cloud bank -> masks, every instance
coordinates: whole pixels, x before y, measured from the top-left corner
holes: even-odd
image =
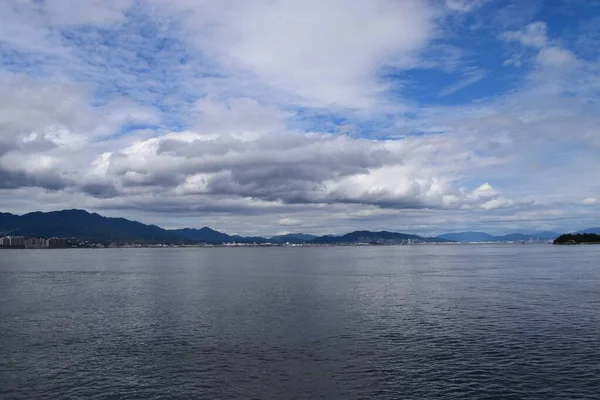
[[[599,215],[600,182],[592,177],[600,165],[599,105],[600,67],[590,5],[580,4],[561,25],[557,10],[531,9],[490,1],[256,1],[123,1],[42,2],[9,0],[0,4],[0,208],[14,212],[79,207],[175,227],[211,225],[234,233],[267,234],[289,229],[321,233],[360,228],[404,230],[425,233],[464,229],[485,229],[495,232],[518,229],[576,229],[594,225]]]

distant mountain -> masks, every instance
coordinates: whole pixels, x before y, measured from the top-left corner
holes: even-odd
[[[182,238],[172,233],[154,225],[147,225],[122,218],[109,218],[82,210],[64,210],[44,213],[40,212],[33,212],[19,216],[11,214],[0,214],[0,234],[33,237],[57,237],[74,238],[99,242],[143,242],[147,243],[182,242]]]
[[[496,237],[501,241],[524,241],[535,240],[552,240],[561,235],[555,232],[539,232],[537,233],[523,234],[519,233],[515,233]]]
[[[283,244],[287,243],[294,244],[301,244],[309,242],[316,238],[316,236],[308,234],[298,233],[289,234],[274,236],[269,239],[269,242],[279,244]]]
[[[310,244],[348,244],[359,243],[384,244],[405,243],[409,241],[420,242],[448,241],[444,239],[425,238],[420,236],[402,233],[382,231],[381,232],[357,231],[340,236],[334,236],[330,235],[318,237],[307,234],[299,233],[275,236],[269,239],[261,237],[246,237],[238,235],[230,235],[220,232],[208,227],[197,229],[190,228],[169,230],[153,225],[147,225],[142,223],[121,218],[111,218],[81,210],[64,210],[51,212],[32,212],[21,216],[8,213],[0,213],[0,235],[10,235],[30,237],[50,237],[55,236],[100,243],[168,243],[172,244],[193,243],[221,244],[235,242],[239,243]]]
[[[199,229],[191,229],[167,230],[154,225],[148,225],[122,218],[111,218],[81,210],[65,210],[50,212],[34,212],[26,214],[20,216],[8,213],[0,213],[0,236],[9,235],[32,237],[62,237],[101,243],[121,242],[144,243],[169,243],[173,244],[192,243],[200,243],[217,244],[233,242],[246,243],[266,243],[267,239],[260,237],[252,237],[232,236],[206,227]]]
[[[231,238],[231,242],[239,243],[252,244],[260,244],[269,243],[269,240],[263,237],[253,236],[248,236],[232,235]]]
[[[229,235],[215,230],[208,227],[204,227],[199,229],[195,229],[189,228],[173,230],[168,231],[194,242],[211,244],[236,243],[245,243],[249,244],[256,243],[266,243],[268,240],[262,237],[246,237],[238,235]]]
[[[535,237],[539,237],[541,239],[546,239],[551,240],[549,239],[554,239],[560,236],[561,234],[557,232],[551,231],[543,231],[539,232],[535,232],[530,234]]]
[[[274,236],[270,238],[231,235],[206,227],[195,229],[190,228],[171,230],[166,230],[155,225],[149,225],[121,218],[110,218],[79,209],[48,212],[32,212],[21,216],[8,213],[0,213],[0,236],[11,235],[30,237],[62,237],[101,243],[129,242],[134,243],[169,243],[174,244],[193,243],[221,244],[234,242],[238,243],[311,244],[354,244],[358,243],[381,244],[418,243],[455,241],[460,242],[554,240],[560,235],[554,232],[540,232],[528,234],[517,233],[500,236],[495,236],[482,232],[467,232],[449,233],[433,238],[403,233],[384,231],[379,232],[365,231],[356,231],[340,236],[327,235],[318,237],[301,233],[296,233]],[[600,233],[600,228],[590,228],[576,233]]]
[[[196,229],[189,228],[173,230],[168,231],[179,237],[187,239],[191,241],[206,243],[226,243],[232,241],[231,236],[221,232],[212,229],[208,227],[202,227],[204,228]]]
[[[590,228],[576,232],[574,233],[579,234],[591,233],[594,234],[600,234],[600,227],[596,227],[598,228]]]
[[[444,239],[449,240],[460,242],[479,242],[492,241],[494,240],[494,236],[488,234],[483,232],[476,232],[468,231],[470,232],[465,232],[449,233],[437,236],[436,238]]]
[[[556,238],[561,235],[559,233],[546,231],[547,232],[540,232],[527,234],[515,233],[498,236],[491,235],[484,232],[464,232],[450,233],[437,236],[437,238],[441,238],[461,242],[495,242],[518,241],[541,240],[551,240]]]
[[[417,235],[384,231],[379,232],[363,231],[356,231],[340,236],[334,236],[328,235],[315,238],[309,243],[318,244],[353,244],[358,243],[381,244],[405,243],[409,241],[414,242],[433,242],[440,241],[447,242],[448,240],[442,238],[438,239],[422,237]]]

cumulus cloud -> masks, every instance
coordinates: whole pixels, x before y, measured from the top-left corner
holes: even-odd
[[[267,84],[270,88],[283,91],[306,105],[333,106],[360,108],[374,106],[378,95],[387,88],[386,83],[377,79],[377,68],[388,65],[403,67],[413,65],[417,54],[434,35],[434,19],[437,13],[424,2],[413,0],[399,1],[382,0],[346,2],[341,0],[323,2],[316,0],[301,1],[285,0],[275,2],[263,0],[251,2],[231,0],[222,2],[179,1],[168,3],[156,1],[159,6],[185,13],[185,35],[194,47],[213,56],[231,73],[251,75],[247,79],[256,78]]]
[[[268,108],[263,109],[254,102],[243,99],[225,105],[203,103],[203,116],[198,123],[198,127],[206,126],[207,130],[173,132],[157,137],[134,141],[122,150],[103,153],[77,176],[79,186],[91,196],[106,198],[151,193],[159,191],[181,196],[235,197],[288,204],[362,204],[388,208],[459,208],[464,205],[479,206],[501,195],[488,184],[481,186],[472,191],[455,187],[452,174],[445,174],[442,168],[432,168],[428,163],[438,159],[442,164],[451,159],[456,163],[474,163],[469,152],[457,157],[455,145],[445,137],[408,138],[403,140],[375,140],[335,134],[286,130],[281,120],[286,115]],[[214,125],[215,115],[220,115],[219,120],[231,122]]]
[[[510,40],[519,41],[523,45],[537,48],[541,48],[545,47],[548,41],[547,34],[547,24],[541,21],[537,21],[526,26],[523,30],[517,31],[511,31],[507,32],[503,35],[506,40]]]
[[[576,62],[576,57],[572,52],[555,44],[548,38],[547,27],[545,22],[537,21],[526,26],[523,30],[517,31],[511,31],[503,33],[503,38],[508,41],[519,41],[523,46],[538,49],[538,53],[536,59],[542,66],[560,66],[566,64]],[[513,58],[510,62],[515,63]]]
[[[90,91],[86,85],[66,83],[41,83],[23,75],[5,74],[0,81],[0,88],[3,94],[0,98],[0,167],[3,172],[2,187],[38,186],[50,189],[59,189],[72,185],[82,165],[95,156],[93,147],[102,139],[114,134],[124,124],[140,121],[147,123],[155,120],[155,113],[138,105],[125,102],[110,103],[96,108],[89,104]]]
[[[13,136],[12,146],[1,160],[6,172],[3,187],[38,186],[50,189],[77,188],[96,198],[134,196],[162,192],[178,196],[206,195],[215,202],[227,196],[288,204],[362,204],[396,208],[447,208],[481,204],[497,194],[478,188],[472,193],[454,187],[452,176],[446,176],[439,170],[430,168],[426,163],[441,156],[436,154],[447,140],[443,137],[384,141],[324,133],[292,131],[285,128],[284,120],[288,114],[269,107],[262,107],[252,99],[236,99],[223,104],[204,100],[198,103],[200,114],[196,131],[174,132],[145,139],[133,140],[124,148],[105,152],[86,163],[82,158],[76,167],[71,164],[77,157],[66,158],[66,154],[76,149],[84,158],[86,152],[100,146],[95,141],[103,136],[113,120],[119,119],[120,112],[100,118],[95,108],[83,105],[82,112],[71,118],[66,111],[57,131],[35,132],[36,125],[45,126],[45,110],[49,108],[51,114],[60,116],[63,108],[71,109],[77,103],[66,90],[66,100],[58,101],[65,93],[49,90],[48,102],[42,102],[44,93],[36,98],[40,105],[26,109],[15,103],[10,115],[23,111],[29,118],[3,119],[8,123],[4,129]]]
[[[548,47],[542,49],[539,53],[537,57],[538,61],[542,64],[547,65],[562,65],[574,62],[577,58],[571,52],[565,49],[558,47]]]

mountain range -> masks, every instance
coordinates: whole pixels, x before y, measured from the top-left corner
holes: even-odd
[[[384,231],[380,232],[358,231],[339,236],[328,235],[319,237],[302,233],[296,233],[274,236],[269,238],[259,237],[231,235],[206,227],[198,229],[190,228],[169,230],[153,225],[149,225],[121,218],[104,217],[96,213],[89,213],[84,210],[65,210],[49,212],[32,212],[21,216],[8,213],[0,213],[0,235],[10,235],[30,237],[62,237],[98,243],[110,243],[121,242],[154,244],[159,243],[184,244],[200,243],[213,244],[234,243],[277,244],[343,244],[360,243],[383,244],[408,242],[408,240],[426,242],[449,241],[445,239],[437,239],[408,234]]]
[[[498,242],[521,241],[528,241],[533,240],[535,241],[550,240],[557,238],[560,234],[556,232],[552,232],[548,231],[523,234],[524,233],[515,233],[498,236],[491,235],[484,232],[474,232],[470,231],[466,232],[449,233],[437,236],[436,238],[445,239],[458,242]]]
[[[159,243],[182,244],[204,243],[209,244],[237,243],[260,244],[268,243],[277,244],[348,244],[357,243],[386,244],[416,242],[486,242],[550,240],[561,235],[555,232],[539,232],[527,234],[517,233],[500,236],[495,236],[482,232],[466,232],[448,233],[432,238],[412,234],[384,231],[379,232],[365,231],[356,231],[338,236],[331,235],[317,236],[301,233],[294,233],[269,237],[262,237],[231,235],[206,227],[197,229],[191,228],[167,230],[155,225],[148,225],[123,218],[104,217],[98,214],[76,209],[48,212],[33,212],[22,215],[7,213],[0,213],[0,235],[15,235],[29,237],[62,237],[99,243],[125,242],[154,244]],[[574,233],[600,233],[600,228],[591,228]]]
[[[363,231],[356,231],[340,236],[334,236],[328,235],[316,238],[312,240],[312,243],[317,244],[333,244],[356,243],[379,243],[384,244],[386,243],[416,241],[431,242],[441,241],[446,243],[450,241],[445,239],[436,240],[433,238],[428,238],[410,234],[384,231],[379,232]]]
[[[155,225],[148,225],[122,218],[108,218],[95,213],[89,213],[83,210],[64,210],[51,212],[34,212],[26,214],[20,216],[8,213],[0,213],[0,235],[13,235],[29,237],[57,237],[74,238],[99,242],[116,242],[135,241],[151,243],[158,243],[181,239],[176,235]]]
[[[595,227],[597,228],[590,228],[576,232],[574,233],[577,234],[600,234],[600,227]]]

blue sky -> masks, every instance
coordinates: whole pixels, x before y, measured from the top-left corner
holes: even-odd
[[[0,210],[18,213],[76,207],[172,227],[209,225],[232,233],[261,234],[284,232],[338,233],[354,229],[387,229],[428,234],[478,228],[493,233],[534,230],[571,230],[600,225],[600,181],[593,175],[600,165],[600,53],[600,1],[405,0],[341,1],[148,0],[24,1],[10,0],[0,3]]]

